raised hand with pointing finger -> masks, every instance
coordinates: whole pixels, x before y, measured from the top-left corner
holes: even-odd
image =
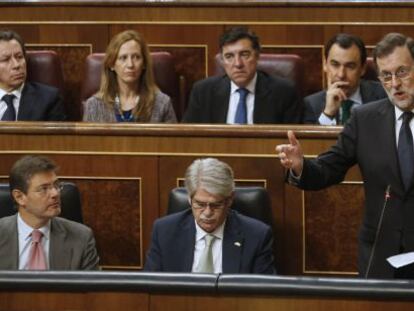
[[[300,176],[302,172],[303,168],[303,154],[301,146],[299,142],[294,135],[293,131],[288,131],[287,136],[288,134],[289,144],[283,144],[276,146],[275,150],[280,159],[281,163],[284,167],[288,169],[292,169],[296,176]]]

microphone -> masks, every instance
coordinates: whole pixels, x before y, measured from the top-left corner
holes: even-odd
[[[385,191],[384,202],[381,212],[377,227],[377,228],[374,241],[373,246],[371,250],[369,259],[365,275],[366,280],[368,278],[376,248],[380,231],[382,226],[383,218],[385,211],[386,207],[391,196],[390,194],[391,186],[392,185],[388,185]]]

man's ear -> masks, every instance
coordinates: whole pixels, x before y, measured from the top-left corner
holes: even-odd
[[[228,199],[228,203],[226,204],[228,204],[228,208],[230,208],[233,203],[235,195],[235,194],[234,190],[229,197]]]
[[[25,202],[26,196],[21,190],[16,189],[12,190],[12,193],[11,193],[14,200],[17,204],[19,206],[25,205]]]
[[[367,63],[365,62],[366,63],[362,65],[362,67],[360,77],[361,77],[366,73],[367,67]]]

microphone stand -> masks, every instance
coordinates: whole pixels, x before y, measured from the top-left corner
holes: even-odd
[[[369,259],[367,267],[364,278],[367,279],[371,268],[372,262],[376,248],[380,231],[382,226],[383,218],[384,214],[388,201],[390,198],[390,191],[391,187],[392,186],[388,185],[385,192],[385,197],[383,206],[381,212],[377,227],[376,233],[372,249],[371,250]]]

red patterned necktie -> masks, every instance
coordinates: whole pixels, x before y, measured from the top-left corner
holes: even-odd
[[[28,270],[46,270],[47,268],[45,256],[44,251],[41,244],[41,240],[43,236],[43,233],[39,230],[35,229],[31,234],[32,239],[30,251],[29,256],[28,266]]]

